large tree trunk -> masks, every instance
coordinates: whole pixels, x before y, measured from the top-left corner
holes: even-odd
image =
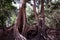
[[[22,7],[23,15],[23,23],[22,34],[23,36],[27,36],[25,35],[27,26],[26,27],[27,22],[26,24],[27,20],[26,15],[26,1],[24,0]]]
[[[41,0],[41,18],[42,18],[40,22],[41,24],[41,33],[44,37],[45,39],[47,37],[46,30],[45,20],[44,9],[44,0]]]
[[[25,8],[24,3],[26,1],[22,0],[21,1],[22,3],[21,4],[20,11],[18,15],[16,16],[18,16],[16,22],[14,26],[14,36],[16,39],[14,40],[22,40],[22,38],[19,32],[20,29],[21,31],[21,32],[25,30],[23,29],[22,31],[22,28],[25,28],[25,21],[26,23],[25,18],[25,13],[24,15],[25,11],[24,6]],[[20,27],[19,31],[18,28],[18,27]],[[27,40],[25,39],[23,38],[23,40]],[[24,25],[24,26],[23,27],[23,25]]]
[[[44,9],[44,0],[41,0],[41,16],[43,20],[42,21],[42,26],[43,28],[45,24],[45,20]]]

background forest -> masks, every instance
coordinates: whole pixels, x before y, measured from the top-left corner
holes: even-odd
[[[17,6],[15,6],[17,3],[19,1],[13,0],[14,1],[10,0],[11,1],[8,0],[3,0],[5,1],[1,0],[0,1],[0,6],[1,4],[0,9],[0,25],[2,29],[2,25],[4,28],[4,26],[7,27],[13,25],[15,22],[15,20],[17,16],[17,14],[19,11],[17,10],[20,10],[15,7]],[[45,12],[44,11],[45,15],[45,24],[50,28],[55,28],[57,23],[60,24],[60,0],[48,0],[50,1],[45,0],[44,6]],[[33,8],[30,4],[31,3],[28,4],[29,3],[25,3],[28,5],[25,6],[27,6],[26,10],[27,14],[27,22],[29,25],[33,24],[34,20]],[[41,4],[37,3],[37,7],[35,8],[38,10],[36,10],[39,17],[41,6]],[[16,4],[14,5],[12,4]],[[39,6],[38,7],[38,5],[39,5]]]

